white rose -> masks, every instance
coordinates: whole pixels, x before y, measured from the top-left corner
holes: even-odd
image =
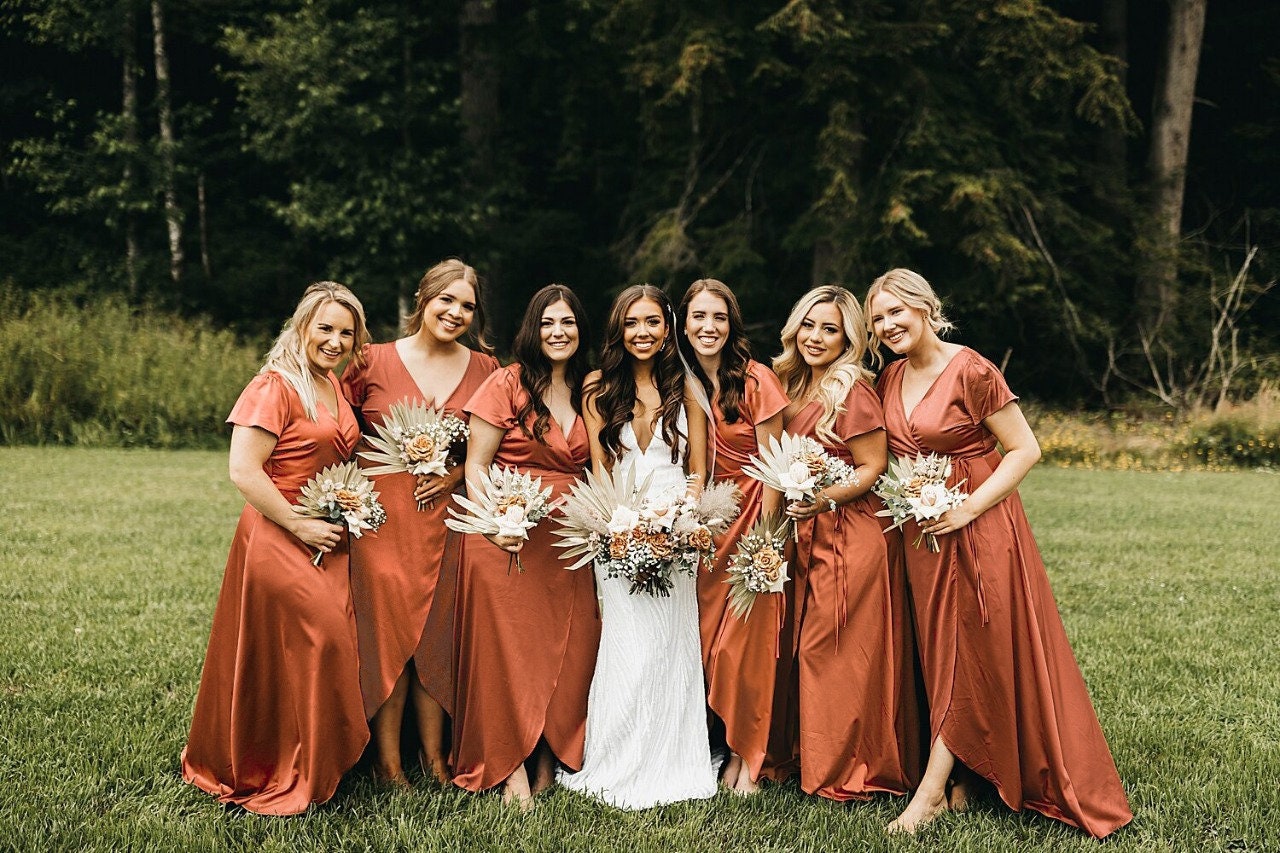
[[[950,508],[950,502],[946,487],[939,483],[925,483],[920,490],[920,496],[916,498],[909,498],[908,501],[917,519],[924,520],[938,518]]]
[[[620,534],[627,533],[638,525],[640,518],[638,513],[628,507],[615,507],[607,526],[609,533]]]
[[[810,471],[809,467],[802,461],[796,461],[789,466],[788,470],[779,477],[787,501],[794,501],[802,499],[815,490],[816,478]]]
[[[517,505],[511,505],[504,512],[495,519],[498,528],[497,535],[501,536],[516,537],[524,539],[528,538],[527,530],[535,526],[534,522],[528,521],[522,507]]]

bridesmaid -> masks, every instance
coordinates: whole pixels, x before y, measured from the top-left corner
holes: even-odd
[[[371,720],[375,751],[374,776],[395,785],[408,785],[401,763],[401,729],[407,702],[412,701],[421,747],[419,759],[424,771],[445,783],[449,778],[442,741],[443,711],[426,691],[422,661],[435,638],[424,631],[445,552],[446,530],[443,524],[449,495],[461,484],[463,470],[459,464],[444,475],[414,477],[406,473],[380,476],[375,481],[389,518],[376,537],[363,537],[353,543],[351,577],[360,647],[360,676],[366,716]],[[448,259],[430,268],[419,283],[414,312],[406,320],[406,336],[392,342],[366,346],[360,363],[351,363],[343,378],[344,393],[359,414],[367,433],[385,420],[392,404],[406,400],[426,404],[460,416],[463,405],[498,364],[484,338],[484,319],[479,281],[475,270],[458,259]],[[468,348],[461,342],[468,334],[483,353]]]
[[[768,367],[752,359],[737,298],[725,284],[712,278],[695,281],[686,292],[677,310],[684,332],[680,345],[711,403],[714,480],[732,480],[742,492],[741,513],[727,532],[717,539],[715,560],[710,572],[699,573],[697,586],[703,663],[708,689],[708,704],[725,725],[725,738],[732,753],[723,772],[724,783],[736,792],[749,793],[758,790],[757,781],[768,745],[781,617],[785,609],[784,595],[761,596],[746,622],[732,616],[727,606],[726,568],[740,538],[764,515],[779,511],[782,495],[743,473],[742,468],[769,436],[780,437],[787,399],[776,376]]]
[[[798,525],[795,598],[797,634],[800,785],[805,792],[835,800],[866,799],[872,791],[906,794],[913,781],[908,738],[914,731],[914,683],[911,679],[910,652],[895,641],[909,615],[904,583],[892,579],[871,487],[887,467],[886,438],[880,404],[862,362],[868,346],[864,322],[856,297],[840,286],[821,286],[810,291],[795,304],[782,331],[783,354],[774,359],[774,368],[792,402],[786,409],[786,431],[817,440],[828,453],[854,466],[858,477],[853,485],[825,487],[812,502],[792,502],[785,511]]]
[[[456,686],[452,698],[454,783],[476,792],[503,783],[503,799],[528,809],[534,796],[554,783],[555,759],[576,770],[582,763],[588,694],[600,632],[591,572],[565,570],[549,522],[529,530],[529,538],[465,536],[458,572],[453,640],[456,659]],[[582,475],[589,459],[589,442],[582,416],[581,386],[587,369],[589,346],[581,302],[569,288],[555,283],[539,290],[530,301],[512,346],[515,363],[492,374],[467,403],[471,432],[466,462],[467,480],[474,481],[493,464],[541,477],[558,498]],[[523,569],[512,568],[515,552],[520,552]],[[532,783],[525,765],[532,758]]]
[[[223,802],[265,815],[297,814],[332,796],[344,772],[356,763],[369,738],[360,698],[356,631],[348,584],[348,535],[343,527],[295,513],[294,504],[305,482],[323,467],[348,460],[359,438],[358,424],[331,371],[367,338],[363,308],[355,296],[339,283],[311,284],[271,349],[260,372],[243,391],[227,420],[233,425],[229,476],[246,500],[230,550],[212,628],[188,743],[181,756],[183,778]],[[325,555],[317,568],[311,561],[317,549]]]
[[[905,549],[929,703],[931,748],[924,778],[904,812],[888,828],[912,833],[948,808],[963,810],[970,795],[961,772],[965,767],[994,784],[1004,802],[1017,811],[1027,807],[1101,838],[1132,820],[1126,796],[1063,628],[1044,567],[1015,488],[1040,457],[1039,445],[998,369],[972,349],[940,340],[939,333],[950,328],[937,295],[925,279],[911,270],[893,269],[875,281],[866,296],[867,316],[875,339],[903,358],[889,365],[879,379],[891,449],[898,457],[933,452],[951,455],[954,483],[965,479],[966,502],[922,527],[908,521],[903,539],[910,543],[922,531],[939,536],[940,554],[923,547]]]

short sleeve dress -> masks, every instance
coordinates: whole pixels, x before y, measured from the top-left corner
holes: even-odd
[[[874,495],[867,493],[832,512],[824,512],[799,525],[794,594],[798,696],[800,782],[803,791],[836,800],[865,799],[874,791],[904,794],[919,781],[916,697],[910,657],[913,650],[900,644],[911,616],[904,583],[892,577]],[[852,465],[859,464],[848,448],[847,441],[885,428],[879,399],[868,382],[859,379],[849,392],[832,426],[839,442],[818,437],[816,429],[822,414],[821,401],[813,401],[796,413],[785,426],[789,433],[815,438],[832,455]]]
[[[181,759],[183,778],[225,803],[268,815],[295,814],[332,796],[344,772],[357,762],[369,738],[360,694],[355,621],[348,581],[348,536],[315,567],[309,547],[247,504],[242,511],[232,542],[216,609],[188,742]],[[360,436],[355,415],[339,393],[337,418],[320,402],[315,422],[306,416],[296,391],[275,372],[257,375],[241,394],[227,422],[267,430],[279,440],[263,468],[287,501],[295,502],[304,483],[324,467],[348,460]],[[337,393],[336,378],[328,376]]]
[[[1125,793],[1067,638],[1037,545],[1016,491],[956,533],[939,537],[940,553],[909,545],[921,531],[912,521],[904,525],[905,554],[931,717],[931,739],[940,736],[959,761],[993,783],[1006,804],[1017,811],[1026,807],[1102,838],[1132,819]],[[934,452],[951,456],[953,484],[962,480],[970,493],[989,478],[1003,458],[983,420],[1016,399],[997,367],[974,351],[965,347],[955,355],[909,416],[904,412],[901,391],[904,360],[889,364],[879,382],[892,454],[899,457]]]
[[[700,572],[697,579],[700,630],[709,705],[724,723],[727,745],[746,762],[754,779],[760,772],[768,744],[774,696],[775,661],[779,646],[779,628],[786,605],[785,594],[760,596],[746,621],[733,616],[727,605],[726,568],[739,540],[761,517],[764,484],[746,475],[742,469],[758,451],[756,426],[782,412],[789,402],[776,375],[766,366],[753,360],[748,365],[740,416],[734,423],[727,423],[718,401],[713,401],[715,457],[714,481],[733,481],[742,492],[741,513],[727,531],[716,539],[715,559],[709,572]]]
[[[532,529],[520,553],[521,570],[510,555],[479,535],[464,536],[456,576],[443,580],[432,622],[447,610],[451,615],[446,633],[453,640],[451,667],[434,667],[429,691],[453,717],[452,762],[455,784],[476,792],[500,784],[531,754],[542,736],[561,763],[580,769],[583,754],[587,700],[601,633],[592,573],[588,570],[569,571],[554,544],[553,524],[549,518]],[[521,429],[517,417],[527,397],[520,383],[520,367],[513,364],[492,374],[465,405],[466,412],[506,431],[492,463],[542,478],[543,487],[552,486],[553,498],[563,495],[584,472],[589,459],[589,442],[582,417],[576,417],[567,435],[553,417],[541,443]],[[532,434],[535,417],[531,412],[524,424]]]
[[[450,500],[442,499],[420,510],[413,495],[417,478],[407,473],[380,475],[373,478],[389,518],[375,537],[363,537],[352,543],[351,581],[359,640],[361,683],[367,718],[372,718],[391,693],[406,664],[413,659],[418,679],[425,685],[424,673],[433,639],[425,630],[449,534],[443,523]],[[350,365],[343,378],[344,392],[369,432],[384,422],[392,405],[406,400],[427,404],[466,420],[463,406],[488,375],[500,366],[494,357],[473,351],[460,383],[442,403],[425,399],[398,353],[394,342],[366,346],[363,366]]]

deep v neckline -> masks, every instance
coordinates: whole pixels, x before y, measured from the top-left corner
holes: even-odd
[[[445,397],[442,403],[437,404],[435,397],[429,399],[404,360],[395,341],[392,341],[391,347],[402,370],[413,386],[422,400],[431,407],[439,410],[445,408],[448,402],[457,392],[465,381],[473,363],[474,355],[473,351],[468,353],[467,363],[458,381]]]
[[[959,357],[964,353],[967,347],[962,347],[956,351],[929,385],[909,413],[906,409],[905,400],[903,389],[907,364],[905,362],[899,378],[899,406],[906,422],[910,424],[914,414],[926,400]]]
[[[626,426],[631,430],[637,451],[643,456],[647,455],[648,451],[653,444],[661,428],[663,417],[659,416],[653,427],[648,444],[641,448],[638,435],[633,425],[634,420],[626,422]]]

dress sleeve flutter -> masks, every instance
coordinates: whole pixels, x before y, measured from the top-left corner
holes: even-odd
[[[517,408],[516,402],[521,389],[518,377],[513,369],[500,369],[489,375],[464,406],[465,411],[505,431],[517,426]]]
[[[858,380],[846,398],[843,409],[836,417],[834,428],[836,435],[843,441],[871,432],[885,428],[884,414],[879,397],[867,381]]]
[[[225,422],[239,426],[259,427],[280,438],[291,417],[291,396],[285,380],[278,373],[268,372],[254,377],[242,392]]]
[[[965,406],[976,425],[1011,402],[1017,401],[1018,397],[1012,393],[1000,371],[988,360],[975,353],[970,363],[962,373],[963,395]]]

